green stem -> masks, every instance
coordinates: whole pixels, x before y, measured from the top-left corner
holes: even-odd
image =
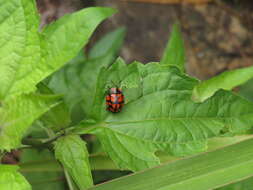
[[[50,172],[55,171],[62,171],[62,168],[56,160],[45,160],[43,161],[31,162],[25,163],[20,165],[21,169],[21,171],[25,173],[28,172],[35,172],[46,171]],[[106,155],[102,153],[98,154],[91,154],[89,157],[90,164],[92,170],[119,170],[119,169],[111,159]],[[219,137],[213,138],[208,141],[208,147],[209,145],[208,151],[210,151],[234,144],[248,139],[253,138],[253,135],[241,135],[243,136],[227,137]],[[156,155],[160,158],[161,162],[161,163],[165,163],[172,162],[182,158],[168,155],[160,152]]]
[[[51,147],[52,142],[56,141],[57,139],[63,135],[63,132],[58,133],[60,134],[54,136],[51,138],[47,139],[43,141],[44,140],[40,140],[31,138],[26,138],[22,140],[22,144],[26,145],[19,148],[51,148],[52,146]]]
[[[75,190],[74,186],[73,185],[72,180],[67,171],[64,169],[64,172],[66,179],[69,189],[70,190]]]
[[[57,140],[57,139],[65,134],[73,133],[76,129],[78,127],[70,127],[66,129],[64,129],[60,131],[56,134],[49,130],[47,130],[47,132],[50,137],[49,139],[43,140],[36,139],[32,138],[26,138],[22,140],[22,144],[24,144],[24,146],[21,146],[20,149],[33,148],[47,148],[51,149],[52,147],[52,143]],[[98,125],[92,125],[84,129],[85,133],[87,133],[91,130],[97,127],[98,126],[102,126],[99,124],[100,125],[96,124]]]
[[[45,126],[45,130],[49,138],[54,138],[55,136],[55,134],[53,130],[49,128],[46,128]]]
[[[64,135],[63,134],[62,132],[57,135],[53,136],[53,137],[46,140],[41,143],[43,144],[50,144],[55,141],[60,137]]]
[[[43,142],[42,144],[41,140],[30,138],[25,138],[22,140],[22,144],[27,145],[29,145],[33,147],[37,147],[42,146]]]

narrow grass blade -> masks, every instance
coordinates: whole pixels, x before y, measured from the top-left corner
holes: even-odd
[[[183,159],[141,172],[126,177],[120,178],[117,180],[90,188],[90,190],[108,190],[112,189],[123,190],[164,190],[206,190],[211,189],[249,177],[253,175],[253,139],[250,139],[215,151],[202,154],[187,159]]]

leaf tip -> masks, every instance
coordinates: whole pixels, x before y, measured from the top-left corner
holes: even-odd
[[[200,103],[204,101],[206,99],[204,98],[200,95],[200,94],[198,90],[198,88],[199,87],[195,86],[192,92],[192,94],[191,99],[196,103]]]

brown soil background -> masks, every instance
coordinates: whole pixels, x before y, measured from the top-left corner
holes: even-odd
[[[182,29],[184,36],[187,55],[187,72],[191,75],[195,76],[201,79],[206,79],[226,70],[253,65],[253,2],[250,0],[244,0],[238,1],[234,0],[214,0],[208,3],[195,3],[191,4],[179,3],[170,4],[172,3],[159,4],[162,0],[153,0],[157,3],[141,3],[118,0],[41,0],[37,0],[38,7],[42,16],[42,24],[48,23],[65,14],[89,6],[107,6],[116,8],[120,11],[108,21],[104,22],[97,30],[91,41],[93,42],[107,32],[112,30],[120,26],[125,26],[127,29],[127,37],[121,52],[121,56],[128,62],[136,60],[146,63],[153,61],[159,61],[167,41],[169,32],[173,23],[177,21],[181,22]]]

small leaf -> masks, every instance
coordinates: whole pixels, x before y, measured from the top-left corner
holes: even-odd
[[[199,83],[194,88],[192,96],[192,99],[197,102],[202,102],[209,98],[219,90],[219,89],[230,90],[237,86],[238,86],[244,83],[253,77],[253,67],[248,67],[246,68],[238,69],[230,71],[226,71],[221,74],[210,79]]]
[[[35,94],[31,94],[29,95],[22,95],[8,99],[3,105],[0,109],[0,116],[1,114],[0,123],[0,149],[10,150],[19,147],[22,138],[28,128],[30,127],[34,120],[38,119],[42,115],[53,107],[57,105],[60,101],[58,96],[46,96]]]
[[[17,166],[9,165],[0,165],[0,189],[3,190],[32,190],[31,186],[30,185],[22,175],[17,171],[18,169],[18,167]]]
[[[181,33],[179,24],[174,24],[172,29],[171,36],[164,53],[160,63],[164,65],[173,65],[177,67],[183,72],[184,72],[185,68],[184,69],[185,59],[185,52],[183,38]]]
[[[88,156],[89,156],[86,146],[85,142],[78,136],[76,135],[70,135],[59,138],[56,142],[55,147],[55,157],[62,163],[64,167],[67,171],[72,177],[77,185],[78,185],[80,189],[86,189],[92,186],[93,185],[93,181],[92,179]]]
[[[185,159],[183,159],[162,165],[161,166],[128,176],[123,177],[101,185],[95,186],[89,189],[90,190],[118,189],[125,190],[133,189],[136,190],[169,190],[201,190],[214,189],[218,187],[232,182],[232,183],[246,178],[252,176],[253,164],[253,140],[251,139],[211,152],[206,153]]]

